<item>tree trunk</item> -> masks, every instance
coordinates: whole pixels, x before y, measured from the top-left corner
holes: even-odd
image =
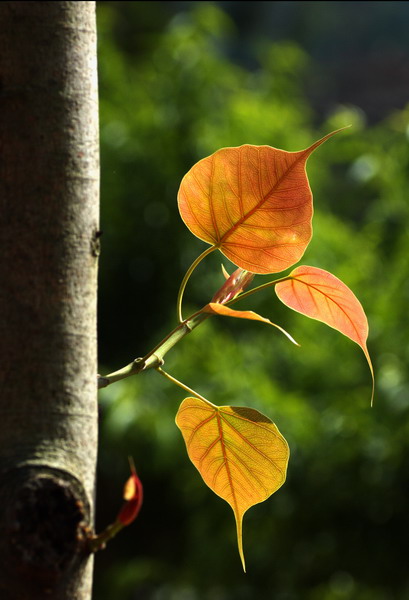
[[[92,526],[97,437],[96,370],[96,286],[98,243],[98,200],[99,186],[95,3],[78,1],[2,1],[0,5],[0,508],[0,598],[7,600],[85,600],[91,597],[92,562],[85,550],[83,526]]]

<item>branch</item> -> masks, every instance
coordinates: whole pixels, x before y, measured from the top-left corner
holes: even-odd
[[[156,346],[144,357],[134,359],[131,363],[119,370],[104,376],[98,375],[98,388],[103,388],[115,382],[140,373],[149,369],[160,367],[164,362],[164,357],[169,350],[205,320],[212,316],[198,311],[189,317],[181,323],[174,329]]]
[[[115,382],[129,377],[135,375],[152,368],[157,369],[164,364],[164,357],[169,350],[205,320],[212,316],[208,313],[204,314],[203,309],[194,313],[182,322],[174,329],[156,346],[144,357],[140,357],[135,359],[129,364],[121,369],[105,376],[98,375],[98,389],[103,388]],[[225,306],[229,306],[241,299],[243,299],[261,290],[291,278],[287,276],[263,284],[239,295],[225,304]],[[210,249],[208,249],[198,258],[203,258],[208,254]],[[185,285],[188,278],[185,277]],[[181,285],[181,291],[185,287]],[[198,261],[192,264],[198,264]]]

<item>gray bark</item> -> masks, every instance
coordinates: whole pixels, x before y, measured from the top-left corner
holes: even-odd
[[[72,1],[2,1],[0,5],[0,508],[0,597],[6,600],[87,599],[91,597],[92,562],[84,548],[83,526],[92,526],[97,437],[96,370],[96,286],[98,243],[98,202],[99,186],[95,3]]]

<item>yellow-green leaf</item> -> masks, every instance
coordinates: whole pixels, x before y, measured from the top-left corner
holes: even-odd
[[[218,495],[228,502],[233,510],[236,522],[238,547],[244,571],[245,567],[242,539],[242,522],[245,512],[252,506],[265,500],[277,490],[285,481],[289,454],[288,444],[275,425],[269,418],[256,410],[247,407],[215,406],[197,398],[190,397],[183,400],[176,417],[176,423],[183,435],[189,457],[200,473],[205,483]]]

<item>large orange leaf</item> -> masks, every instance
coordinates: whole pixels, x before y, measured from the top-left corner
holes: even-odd
[[[187,226],[196,236],[222,251],[224,255],[241,268],[254,273],[271,273],[283,271],[300,260],[312,236],[311,220],[313,211],[311,191],[306,172],[306,160],[317,147],[338,131],[333,131],[303,151],[289,152],[268,146],[243,145],[239,147],[223,148],[195,164],[182,180],[178,195],[178,203],[181,216]]]
[[[362,305],[350,289],[340,280],[329,272],[318,268],[307,266],[299,266],[290,273],[289,279],[277,284],[275,288],[278,297],[287,306],[309,317],[320,321],[339,331],[357,343],[362,349],[368,362],[373,382],[371,404],[373,400],[374,388],[374,373],[369,353],[367,348],[368,322]]]
[[[298,346],[299,345],[289,333],[280,326],[274,323],[268,319],[263,317],[257,313],[253,311],[241,311],[232,309],[222,304],[211,302],[204,307],[201,312],[205,312],[205,313],[244,319],[251,320],[259,321],[270,325],[276,328],[280,331],[293,343]]]
[[[185,441],[189,457],[200,473],[206,484],[218,495],[229,503],[235,515],[239,553],[245,571],[245,565],[242,540],[242,522],[244,513],[252,506],[265,500],[285,482],[289,453],[289,449],[286,441],[271,420],[256,410],[249,408],[224,406],[218,407],[193,397],[183,400],[176,417],[176,423],[181,431]]]

